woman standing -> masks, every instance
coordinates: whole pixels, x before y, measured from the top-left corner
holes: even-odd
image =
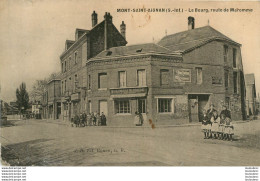
[[[218,113],[215,109],[213,112],[213,115],[211,119],[212,127],[211,125],[212,138],[213,140],[213,135],[216,140],[217,137],[216,136],[218,133],[219,129],[220,117],[219,118]]]

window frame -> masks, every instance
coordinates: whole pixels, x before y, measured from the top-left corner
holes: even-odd
[[[175,101],[176,97],[174,96],[155,96],[155,97],[157,104],[157,110],[156,110],[158,114],[174,114],[175,112]],[[170,99],[171,101],[171,105],[170,103],[171,107],[171,111],[169,112],[160,112],[159,109],[159,99]]]
[[[147,82],[146,69],[137,69],[136,74],[136,85],[139,87],[146,87],[147,86]],[[144,81],[145,79],[145,83],[142,85],[140,85],[139,76],[138,72],[142,72],[140,71],[144,71],[144,74],[143,74],[145,77]]]
[[[169,69],[160,69],[160,85],[162,86],[166,86],[170,84],[169,78],[171,76],[169,75],[170,73]],[[168,76],[167,83],[168,84],[163,84],[162,77],[162,72],[167,72],[168,74],[168,75],[167,78]]]
[[[98,74],[98,89],[101,90],[107,90],[108,86],[108,85],[107,83],[106,87],[101,87],[100,76],[106,76],[106,80],[107,78],[107,72],[101,72],[99,73]]]
[[[223,52],[224,62],[227,63],[228,61],[228,49],[229,49],[228,45],[223,45],[223,50],[224,48]]]
[[[127,81],[126,83],[127,79],[127,72],[124,70],[120,71],[118,71],[118,86],[119,88],[123,88],[127,87]],[[124,79],[125,85],[121,86],[121,82],[120,79],[121,81],[120,77],[120,73],[121,73],[124,72],[125,74]]]
[[[131,115],[132,110],[131,109],[131,103],[130,99],[116,99],[112,102],[114,102],[114,114],[119,115]],[[127,112],[124,112],[125,107],[124,109],[125,104],[124,106],[123,104],[123,112],[119,112],[121,111],[120,104],[121,106],[120,102],[126,102],[128,103]]]
[[[237,68],[237,49],[235,48],[232,49],[233,53],[233,68]]]
[[[196,84],[201,85],[203,82],[203,71],[202,67],[197,67],[195,68],[196,72]],[[199,69],[201,72],[200,79],[200,83],[198,80],[199,76]]]

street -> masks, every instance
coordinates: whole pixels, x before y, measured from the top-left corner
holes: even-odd
[[[154,129],[146,127],[121,128],[111,127],[85,127],[77,128],[46,121],[47,120],[21,120],[17,121],[13,121],[11,126],[1,128],[2,159],[10,165],[41,166],[120,166],[124,165],[129,166],[245,166],[260,165],[260,120],[257,120],[235,124],[235,134],[233,142],[220,140],[204,139],[199,125],[195,126],[155,127]]]

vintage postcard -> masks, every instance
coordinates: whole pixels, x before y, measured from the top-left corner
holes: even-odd
[[[259,57],[260,43],[260,2],[249,2],[127,1],[120,0],[99,2],[87,0],[66,0],[62,1],[40,0],[16,1],[2,0],[0,4],[0,30],[1,36],[0,49],[1,117],[1,166],[260,166],[260,119],[258,115],[260,107],[259,91],[260,87],[260,61]]]

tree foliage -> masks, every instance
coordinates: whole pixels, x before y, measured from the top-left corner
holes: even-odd
[[[20,86],[20,87],[16,89],[16,98],[17,98],[16,102],[18,106],[18,108],[23,114],[23,110],[24,111],[29,108],[29,97],[28,93],[26,89],[26,84],[23,82]]]

